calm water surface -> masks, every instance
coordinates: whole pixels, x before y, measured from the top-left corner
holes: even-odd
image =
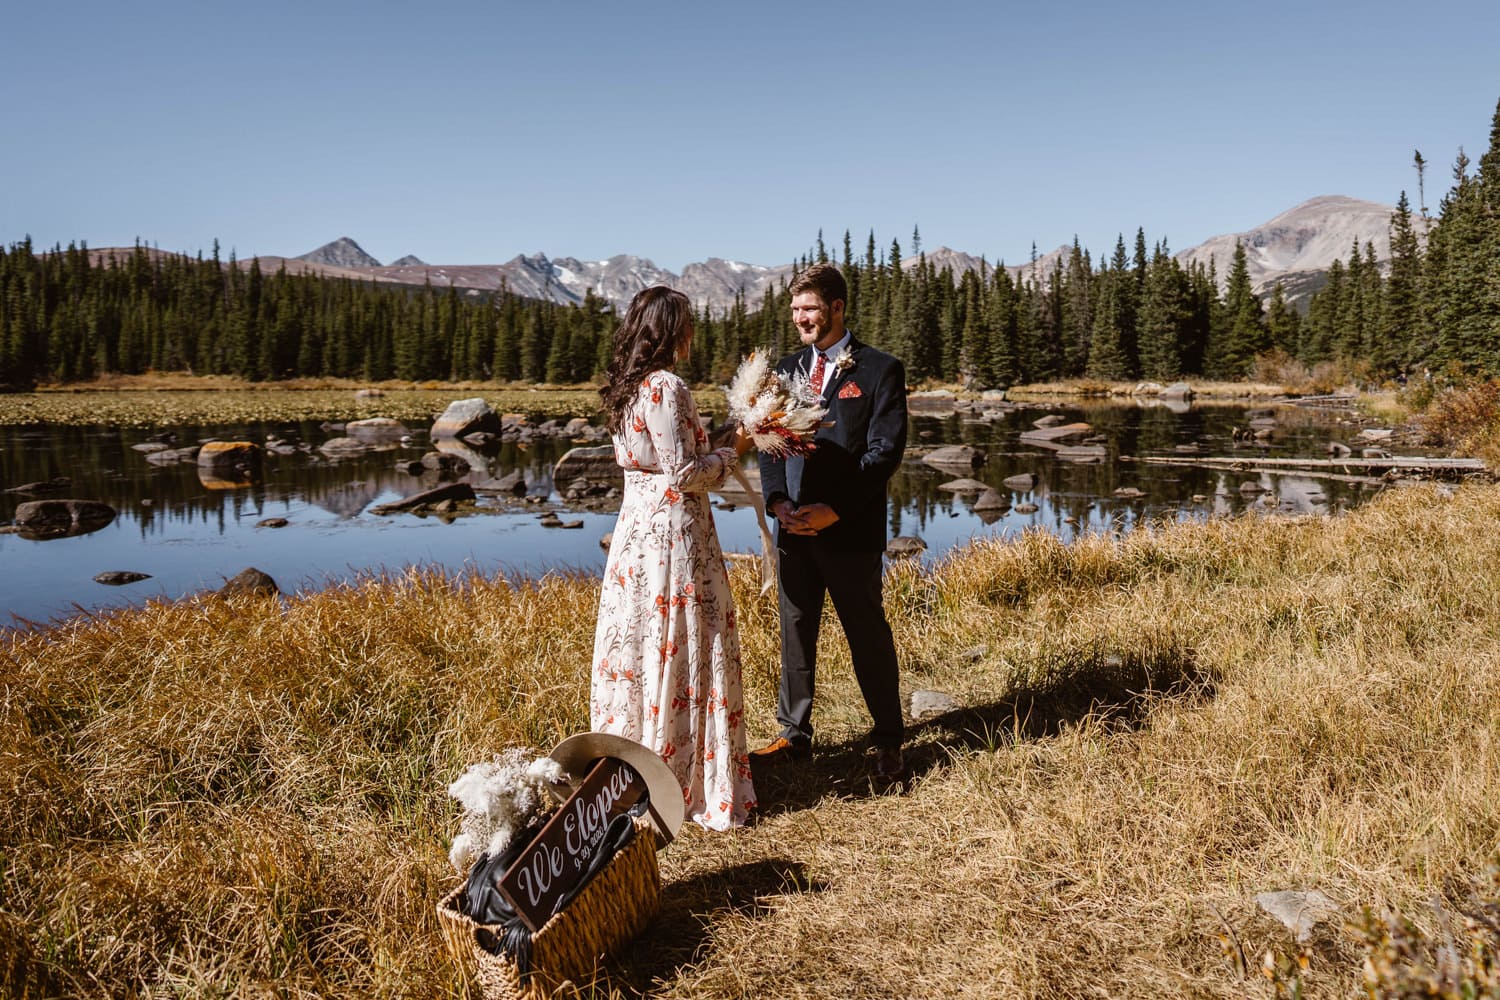
[[[271,435],[305,448],[286,455],[267,453],[262,481],[236,489],[201,477],[195,463],[156,467],[131,446],[152,440],[153,431],[54,426],[0,427],[0,490],[63,476],[73,485],[53,496],[104,501],[119,512],[112,524],[87,535],[41,541],[0,533],[0,626],[18,621],[45,622],[86,610],[175,598],[217,586],[246,567],[262,569],[289,593],[413,566],[536,576],[555,569],[599,573],[605,559],[599,540],[614,527],[614,514],[569,509],[554,488],[550,470],[569,442],[503,447],[463,478],[475,484],[520,468],[536,503],[481,497],[492,515],[450,519],[410,514],[376,515],[370,509],[439,483],[434,472],[415,477],[395,468],[432,450],[423,429],[414,428],[411,440],[335,462],[318,454],[316,446],[341,433],[314,423],[171,427],[180,446],[211,437],[264,441]],[[1127,459],[1147,455],[1185,457],[1187,447],[1202,455],[1323,456],[1330,440],[1350,441],[1358,429],[1316,412],[1279,407],[1272,440],[1251,446],[1233,441],[1232,430],[1255,416],[1242,407],[1198,406],[1182,409],[1118,405],[1023,407],[981,420],[961,414],[914,413],[910,438],[914,453],[942,444],[967,443],[984,449],[988,462],[968,475],[995,487],[1016,505],[1034,504],[1037,510],[979,517],[972,509],[975,497],[938,488],[965,472],[932,468],[911,455],[891,483],[890,534],[920,536],[929,562],[974,537],[1009,537],[1037,527],[1067,539],[1081,532],[1126,531],[1149,520],[1201,518],[1252,511],[1337,512],[1365,501],[1378,490],[1367,484],[1307,476],[1148,465]],[[1050,449],[1021,443],[1018,436],[1048,413],[1089,424],[1108,457],[1086,464],[1060,460]],[[723,503],[714,515],[726,551],[757,551],[759,543],[752,509]],[[147,573],[151,578],[118,588],[95,582],[94,575],[115,569]],[[18,503],[40,497],[0,491],[0,523],[10,523]],[[1003,487],[1003,480],[1021,472],[1037,476],[1036,488],[1022,493]],[[545,528],[538,518],[549,509],[583,525],[576,529]],[[1238,488],[1248,479],[1272,490],[1273,505]],[[1145,495],[1137,499],[1117,498],[1114,492],[1131,486]],[[256,527],[267,518],[286,518],[286,527]]]

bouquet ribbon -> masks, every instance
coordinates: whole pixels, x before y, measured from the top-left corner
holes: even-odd
[[[755,511],[762,544],[761,573],[762,583],[760,591],[762,595],[766,594],[776,582],[776,547],[768,525],[763,497],[758,489],[754,489],[737,463],[730,463],[730,472],[750,499]]]

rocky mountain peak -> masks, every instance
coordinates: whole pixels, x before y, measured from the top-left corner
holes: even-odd
[[[351,237],[341,237],[295,259],[321,265],[348,268],[377,267],[381,266],[378,260],[365,252]]]
[[[416,266],[427,266],[426,262],[414,255],[406,255],[394,261],[389,266],[395,267]]]
[[[1346,261],[1355,247],[1373,246],[1376,259],[1384,266],[1391,258],[1389,226],[1394,207],[1339,195],[1323,195],[1308,200],[1248,231],[1217,236],[1175,255],[1185,266],[1197,263],[1206,267],[1212,260],[1221,285],[1228,279],[1237,242],[1245,246],[1247,270],[1256,294],[1268,295],[1277,283],[1282,283],[1289,298],[1298,298],[1319,286],[1323,275],[1335,260]],[[1426,235],[1422,218],[1414,216],[1412,221],[1420,239]]]
[[[504,264],[432,266],[410,255],[384,268],[346,236],[297,259],[323,266],[358,269],[377,279],[402,282],[427,281],[436,287],[451,286],[483,292],[504,288],[515,294],[567,304],[582,302],[589,289],[622,310],[637,291],[660,282],[682,290],[698,305],[722,311],[742,297],[750,309],[757,308],[767,290],[791,277],[791,265],[765,266],[718,258],[687,264],[680,275],[656,266],[650,259],[627,254],[591,261],[542,253],[517,256]],[[1390,258],[1389,223],[1393,207],[1339,195],[1324,195],[1309,200],[1248,231],[1217,236],[1175,255],[1186,266],[1213,261],[1220,283],[1227,280],[1237,240],[1245,246],[1251,281],[1258,295],[1267,296],[1280,281],[1289,300],[1299,301],[1321,286],[1328,268],[1336,260],[1347,261],[1353,245],[1373,244],[1377,259],[1384,265]],[[984,259],[943,246],[926,252],[927,263],[937,271],[950,268],[956,280],[965,272],[1004,267],[1014,279],[1047,283],[1059,262],[1066,263],[1072,247],[1065,245],[1023,262]],[[1102,264],[1108,248],[1091,248],[1095,266]],[[903,267],[916,267],[918,256],[903,257]],[[1420,238],[1424,220],[1412,218]]]

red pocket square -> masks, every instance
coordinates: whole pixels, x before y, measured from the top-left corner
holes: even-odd
[[[857,383],[851,381],[845,384],[837,393],[837,397],[841,399],[853,398],[857,398],[863,395]]]

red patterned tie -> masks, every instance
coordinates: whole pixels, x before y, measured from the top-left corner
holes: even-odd
[[[814,363],[810,377],[810,385],[820,397],[823,392],[823,383],[825,368],[825,357],[823,353],[815,349],[816,359]]]

